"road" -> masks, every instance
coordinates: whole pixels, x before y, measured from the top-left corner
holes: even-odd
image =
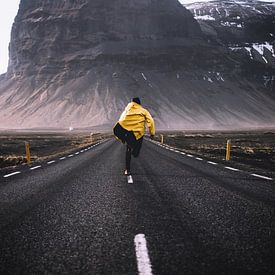
[[[255,177],[246,172],[230,170],[222,166],[166,149],[148,141],[144,142],[140,157],[132,161],[133,184],[127,184],[127,178],[123,175],[125,147],[115,140],[109,140],[88,150],[35,166],[32,170],[26,169],[17,174],[0,178],[0,274],[270,274],[274,273],[274,230],[275,182]]]

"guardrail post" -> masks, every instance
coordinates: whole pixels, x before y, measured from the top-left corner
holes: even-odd
[[[30,146],[29,142],[25,142],[25,144],[26,156],[28,165],[32,164],[31,163],[30,147]]]
[[[165,143],[164,142],[164,135],[163,134],[159,135],[161,136],[161,144]]]
[[[229,161],[230,159],[231,144],[231,140],[230,139],[228,140],[227,141],[226,156],[226,161]]]

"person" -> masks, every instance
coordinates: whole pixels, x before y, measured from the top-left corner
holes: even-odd
[[[120,140],[124,143],[126,143],[126,168],[124,174],[127,175],[131,175],[130,168],[131,160],[131,156],[138,157],[142,146],[143,138],[145,131],[145,122],[149,128],[150,138],[153,139],[155,134],[155,128],[154,121],[149,111],[142,107],[140,99],[137,97],[132,99],[132,102],[128,104],[123,113],[122,113],[118,122],[115,126],[113,130],[114,130],[114,135]]]

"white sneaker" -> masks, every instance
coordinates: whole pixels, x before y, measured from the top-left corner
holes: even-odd
[[[124,175],[130,175],[131,174],[129,170],[128,172],[127,168],[124,172]]]

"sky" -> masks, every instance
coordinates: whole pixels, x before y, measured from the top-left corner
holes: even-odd
[[[11,0],[7,1],[1,1],[0,6],[0,31],[1,35],[0,44],[0,74],[5,73],[7,69],[8,63],[8,47],[10,39],[10,35],[13,22],[18,10],[20,0]],[[180,2],[184,4],[189,3],[201,1],[200,2],[210,1],[208,0],[179,0]],[[266,0],[269,1],[271,0]]]
[[[17,13],[19,6],[19,4],[20,0],[11,0],[7,1],[1,1],[0,6],[0,31],[1,35],[0,44],[0,74],[5,73],[7,69],[8,61],[8,47],[10,39],[10,35],[12,24]]]

